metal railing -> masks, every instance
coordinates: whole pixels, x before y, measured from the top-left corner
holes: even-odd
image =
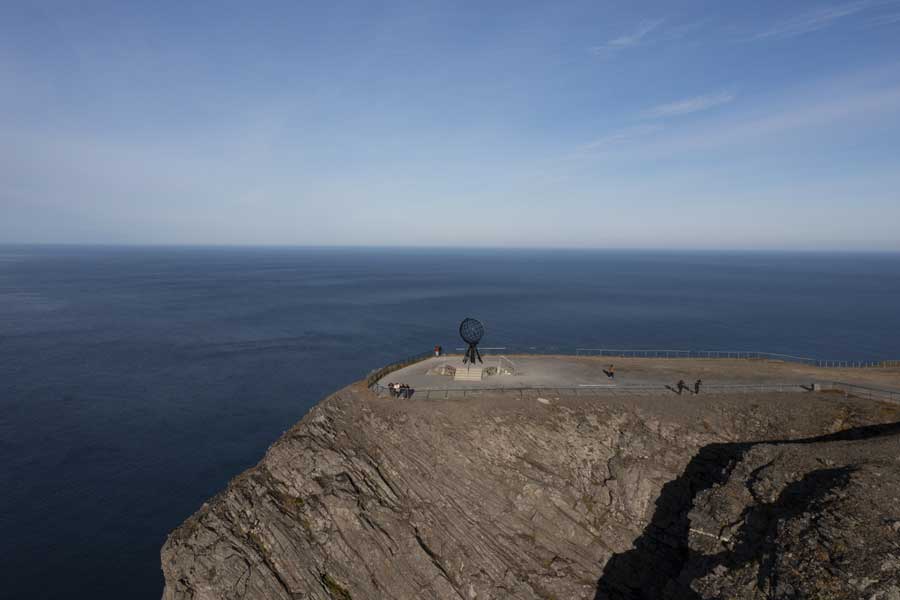
[[[812,364],[816,363],[817,359],[792,355],[752,351],[702,350],[650,349],[616,349],[594,348],[576,348],[576,356],[601,356],[655,358],[682,358],[705,359],[772,359],[787,360]]]
[[[831,389],[842,391],[849,396],[874,400],[885,400],[893,402],[900,402],[900,391],[896,390],[892,390],[868,386],[835,381],[830,383]]]
[[[437,388],[413,389],[411,398],[423,400],[461,398],[480,395],[485,393],[518,396],[523,398],[527,395],[580,396],[591,396],[599,393],[639,395],[667,393],[677,394],[677,390],[670,386],[659,384],[654,385],[630,385],[626,386],[606,385],[587,385],[567,387],[553,386],[491,387],[465,388]],[[813,388],[796,383],[770,383],[766,384],[705,384],[700,391],[701,395],[717,394],[810,392]],[[380,395],[389,395],[389,391],[385,386],[375,385],[372,390]],[[683,395],[691,396],[695,393],[689,389],[685,389]]]
[[[500,351],[508,355],[562,355],[654,358],[733,359],[775,360],[800,363],[825,368],[900,368],[900,360],[847,360],[825,359],[770,352],[739,350],[696,350],[674,349],[623,349],[601,348],[577,348],[553,346],[502,346],[478,348],[484,354]],[[456,350],[461,352],[466,349],[459,346]]]
[[[777,353],[755,351],[701,350],[649,349],[616,349],[594,348],[577,348],[575,354],[581,356],[637,357],[646,358],[681,358],[704,359],[741,359],[774,360],[789,362],[795,362],[812,366],[827,368],[883,368],[900,366],[900,361],[854,361],[822,359]]]
[[[369,373],[366,379],[366,383],[368,387],[374,390],[379,387],[383,391],[385,387],[378,384],[378,381],[390,373],[434,356],[434,351],[427,351],[390,364]]]
[[[514,396],[522,398],[529,396],[539,397],[544,395],[560,397],[595,396],[601,394],[622,395],[677,394],[677,390],[669,385],[618,385],[586,385],[574,387],[541,386],[457,388],[429,388],[412,390],[411,398],[420,400],[461,399],[484,394]],[[841,382],[832,382],[828,384],[818,384],[815,388],[811,385],[792,383],[740,384],[704,384],[699,395],[763,393],[790,393],[822,391],[834,391],[843,392],[846,396],[874,400],[880,400],[900,403],[900,391],[876,388]],[[389,389],[376,383],[371,389],[380,396],[389,396]],[[681,395],[696,395],[689,389],[685,389]]]

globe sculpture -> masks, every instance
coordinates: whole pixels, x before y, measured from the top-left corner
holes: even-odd
[[[482,358],[476,346],[484,335],[484,328],[481,322],[473,318],[465,318],[461,323],[459,327],[459,332],[462,339],[468,344],[468,348],[462,362],[467,363],[483,362]]]

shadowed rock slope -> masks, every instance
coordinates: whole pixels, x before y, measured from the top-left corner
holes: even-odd
[[[246,599],[433,599],[721,598],[866,598],[896,600],[900,534],[898,431],[894,426],[869,427],[900,420],[897,407],[825,394],[547,397],[499,395],[435,401],[377,399],[358,383],[323,401],[273,445],[258,465],[239,476],[168,537],[162,553],[166,600]]]

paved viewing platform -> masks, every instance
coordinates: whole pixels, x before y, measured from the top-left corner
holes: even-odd
[[[799,363],[754,359],[639,358],[573,356],[567,355],[530,355],[484,356],[484,364],[473,365],[472,369],[484,369],[484,374],[480,379],[460,380],[453,375],[456,370],[469,368],[462,361],[462,355],[446,355],[426,359],[389,373],[379,380],[377,384],[404,383],[418,392],[441,390],[491,390],[560,388],[590,391],[658,388],[662,392],[682,379],[691,388],[697,379],[703,379],[702,389],[724,389],[728,386],[782,386],[800,391],[813,384],[840,381],[858,385],[900,390],[900,368],[846,369],[827,369]],[[604,371],[615,364],[615,377],[610,379]]]

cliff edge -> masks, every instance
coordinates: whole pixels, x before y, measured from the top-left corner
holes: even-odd
[[[166,600],[258,599],[313,600],[431,599],[754,598],[862,598],[900,600],[900,408],[832,393],[706,394],[565,395],[484,393],[460,399],[429,400],[377,398],[359,382],[327,398],[277,441],[259,464],[240,475],[169,536],[162,550]]]

